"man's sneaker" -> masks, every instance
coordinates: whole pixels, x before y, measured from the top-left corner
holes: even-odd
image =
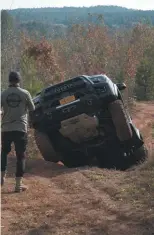
[[[25,191],[29,188],[27,186],[22,183],[22,179],[24,178],[20,177],[16,177],[16,183],[15,188],[15,192],[20,192]]]

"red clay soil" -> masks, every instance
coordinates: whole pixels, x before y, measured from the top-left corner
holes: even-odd
[[[27,160],[27,171],[24,182],[29,186],[29,190],[20,194],[13,193],[14,183],[15,159],[10,157],[9,160],[8,175],[5,186],[2,190],[2,213],[1,217],[2,221],[2,234],[7,235],[83,235],[150,235],[154,234],[154,166],[153,162],[148,168],[128,172],[110,171],[105,169],[91,168],[86,167],[77,169],[68,169],[63,166],[50,163],[44,161],[40,158]],[[154,103],[139,103],[133,112],[133,118],[138,128],[141,129],[148,145],[152,144],[151,130],[152,123],[154,120]]]

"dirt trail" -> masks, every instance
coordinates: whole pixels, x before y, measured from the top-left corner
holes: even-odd
[[[59,235],[120,235],[154,235],[154,165],[140,171],[126,172],[112,171],[95,168],[90,168],[86,167],[77,169],[67,169],[63,166],[45,162],[41,159],[29,159],[27,162],[27,170],[25,182],[29,187],[29,190],[20,194],[13,193],[14,179],[15,159],[10,157],[9,161],[8,178],[5,186],[2,190],[2,234],[5,235]],[[154,104],[151,103],[147,104],[137,104],[133,115],[136,125],[142,130],[145,137],[147,145],[152,141],[151,132],[151,127],[153,119],[154,109]]]
[[[151,149],[153,144],[153,149],[154,147],[154,138],[152,138],[152,126],[154,126],[154,102],[148,102],[146,103],[137,103],[133,111],[133,120],[135,124],[141,131],[143,135],[147,146]]]

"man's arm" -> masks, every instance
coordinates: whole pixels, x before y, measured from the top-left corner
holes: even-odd
[[[27,90],[27,104],[29,112],[31,112],[35,110],[35,106],[32,99],[31,95]]]
[[[27,94],[27,103],[29,114],[28,112],[29,116],[28,114],[28,119],[29,127],[32,128],[31,117],[32,119],[32,114],[35,109],[35,105],[34,104],[30,93],[28,91]]]

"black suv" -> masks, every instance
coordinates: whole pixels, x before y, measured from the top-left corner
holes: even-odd
[[[123,100],[120,91],[125,89],[126,87],[124,83],[115,84],[104,74],[90,76],[82,75],[48,87],[44,89],[33,99],[36,108],[32,115],[31,120],[32,125],[35,130],[35,137],[36,143],[43,157],[47,161],[56,162],[60,161],[68,167],[76,167],[86,165],[90,165],[94,163],[101,167],[110,168],[114,168],[124,170],[135,164],[145,161],[147,155],[147,151],[144,145],[143,139],[139,131],[134,125],[128,111],[125,109]]]

